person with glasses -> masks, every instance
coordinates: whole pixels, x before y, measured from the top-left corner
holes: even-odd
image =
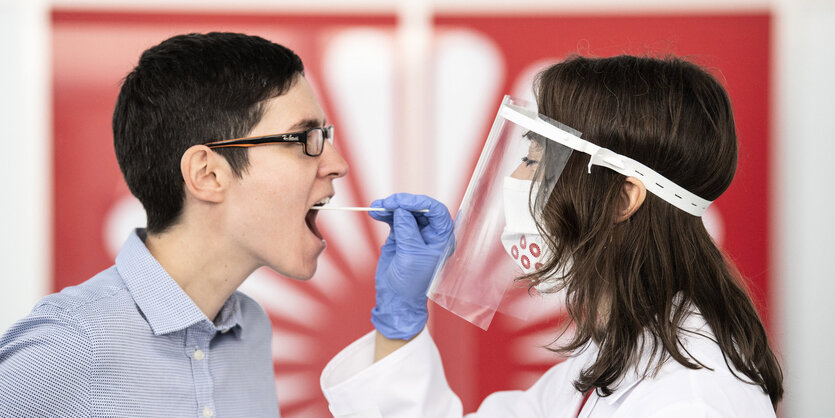
[[[112,120],[115,154],[129,189],[145,208],[148,226],[131,232],[112,266],[82,284],[42,298],[29,315],[16,323],[0,339],[0,416],[50,417],[93,416],[233,416],[266,417],[279,415],[271,352],[271,324],[262,307],[236,289],[257,268],[266,266],[288,277],[303,280],[311,278],[326,244],[315,223],[313,207],[334,195],[333,181],[347,174],[348,165],[333,146],[333,130],[304,75],[303,63],[292,50],[255,36],[231,33],[176,35],[145,51],[121,87]]]

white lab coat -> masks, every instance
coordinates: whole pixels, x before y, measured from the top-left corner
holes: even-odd
[[[463,415],[462,404],[446,382],[439,353],[429,333],[425,330],[408,343],[378,362],[373,362],[375,339],[374,331],[365,335],[344,349],[332,359],[323,371],[320,382],[332,413],[338,418],[395,417],[459,417]],[[672,360],[667,361],[656,376],[642,379],[634,372],[628,373],[609,397],[600,397],[593,393],[583,408],[579,418],[620,417],[678,418],[713,417],[775,417],[770,400],[759,386],[745,383],[731,373],[717,344],[711,340],[712,332],[696,311],[685,320],[684,328],[695,333],[682,333],[684,345],[691,356],[712,369],[691,370]],[[480,418],[507,417],[554,417],[575,418],[584,398],[571,385],[582,369],[595,356],[596,350],[590,349],[551,368],[529,390],[497,392],[487,397],[477,411],[467,416]]]

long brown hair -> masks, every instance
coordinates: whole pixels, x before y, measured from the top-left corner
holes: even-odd
[[[556,289],[565,289],[567,308],[576,331],[570,339],[553,350],[568,353],[584,348],[591,340],[600,348],[596,361],[582,371],[574,386],[583,392],[596,388],[604,397],[612,393],[612,386],[638,361],[643,335],[650,333],[655,372],[669,356],[688,368],[697,369],[704,366],[684,353],[680,344],[687,303],[695,304],[712,330],[727,362],[743,375],[738,378],[761,386],[775,406],[782,396],[782,372],[768,343],[766,331],[737,271],[718,249],[699,217],[692,216],[651,194],[629,219],[618,223],[625,177],[605,168],[595,167],[588,173],[588,155],[573,153],[536,220],[554,255],[539,273],[526,277],[532,286],[544,281],[556,281]],[[536,83],[539,112],[583,132],[583,138],[643,163],[675,183],[705,199],[714,200],[726,190],[733,179],[737,163],[737,142],[730,100],[720,83],[703,69],[680,58],[670,57],[661,59],[629,56],[590,58],[574,56],[541,72]],[[546,150],[540,170],[547,170],[548,144]]]

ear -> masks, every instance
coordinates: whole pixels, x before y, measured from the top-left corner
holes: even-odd
[[[621,192],[621,205],[620,212],[616,221],[618,223],[628,219],[638,210],[643,203],[646,197],[646,189],[641,181],[634,177],[627,177]]]
[[[216,203],[222,202],[230,180],[232,176],[231,168],[225,158],[203,145],[196,145],[187,149],[181,159],[181,170],[187,194],[201,201]]]

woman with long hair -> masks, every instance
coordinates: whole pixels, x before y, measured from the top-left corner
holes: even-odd
[[[538,195],[532,218],[549,255],[541,267],[520,279],[532,287],[564,292],[572,333],[554,349],[570,358],[548,370],[528,391],[498,392],[486,398],[474,416],[643,417],[723,417],[772,416],[783,393],[782,374],[761,321],[738,272],[714,244],[700,217],[676,202],[645,179],[602,168],[592,169],[588,154],[571,153],[552,189]],[[730,185],[737,166],[737,140],[730,100],[721,84],[703,69],[678,57],[654,58],[627,56],[592,58],[574,56],[541,72],[535,86],[539,114],[583,132],[582,138],[617,155],[639,162],[670,183],[709,203],[719,197]],[[423,197],[396,195],[374,203],[394,212],[375,216],[393,226],[377,269],[377,304],[371,316],[376,329],[338,354],[323,372],[322,386],[335,416],[461,416],[461,403],[446,384],[438,353],[425,326],[425,292],[450,228],[438,203]],[[554,148],[548,139],[536,138],[524,163],[541,178],[553,170]],[[427,214],[409,212],[431,207]]]

